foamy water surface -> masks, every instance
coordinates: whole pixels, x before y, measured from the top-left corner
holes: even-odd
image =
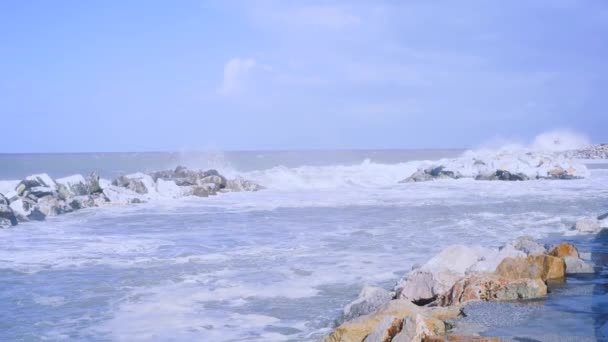
[[[185,341],[287,341],[316,340],[328,331],[343,306],[354,298],[364,283],[389,287],[415,264],[423,262],[446,246],[457,243],[496,246],[524,234],[540,237],[549,233],[566,231],[577,217],[598,213],[608,207],[608,169],[592,169],[588,179],[566,181],[490,182],[466,179],[407,184],[396,183],[417,169],[417,162],[384,164],[366,161],[342,166],[277,166],[261,171],[252,170],[240,173],[267,186],[267,190],[254,193],[231,193],[209,198],[159,201],[138,205],[90,209],[36,223],[27,223],[0,232],[0,340]]]

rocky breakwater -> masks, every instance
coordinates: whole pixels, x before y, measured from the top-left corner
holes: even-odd
[[[608,144],[599,144],[583,148],[564,152],[563,155],[569,158],[588,159],[608,159]]]
[[[401,279],[391,291],[376,287],[366,286],[355,301],[346,306],[341,317],[336,322],[336,328],[322,340],[328,342],[353,342],[467,341],[496,341],[500,339],[475,336],[458,336],[452,333],[454,326],[458,326],[458,318],[466,315],[466,303],[478,301],[518,301],[543,297],[548,295],[548,281],[564,279],[568,274],[593,273],[594,268],[590,261],[584,259],[574,245],[565,242],[554,246],[545,246],[525,235],[497,249],[456,245],[446,248],[422,266],[416,267]],[[608,222],[606,213],[597,218],[581,220],[572,228],[580,231],[595,232]]]
[[[4,193],[0,193],[0,227],[7,227],[14,226],[21,222],[44,220],[47,216],[54,216],[85,208],[120,204],[141,203],[156,199],[190,196],[205,197],[224,192],[255,191],[263,189],[259,184],[240,178],[228,179],[215,170],[192,170],[179,165],[176,169],[156,172],[150,174],[138,173],[122,176],[110,181],[93,174],[86,178],[80,174],[57,179],[53,179],[46,174],[40,174],[29,176],[22,180],[14,182],[14,186],[3,189]]]
[[[419,182],[441,179],[449,179],[470,178],[478,180],[523,181],[537,179],[574,179],[586,177],[588,172],[584,164],[578,162],[566,156],[554,153],[545,153],[529,151],[505,151],[489,153],[474,152],[470,151],[459,158],[453,159],[444,159],[432,163],[428,163],[403,180],[402,183]]]

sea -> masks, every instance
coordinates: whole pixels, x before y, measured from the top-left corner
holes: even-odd
[[[108,179],[138,171],[156,171],[182,165],[204,169],[213,168],[230,177],[242,176],[266,187],[262,191],[219,194],[211,197],[154,200],[143,204],[92,208],[0,230],[0,341],[317,341],[330,331],[344,306],[354,299],[365,284],[391,288],[405,274],[449,245],[460,244],[496,247],[522,235],[543,238],[569,232],[575,219],[608,211],[608,163],[589,162],[589,177],[575,180],[539,180],[520,182],[476,181],[471,179],[443,180],[421,183],[399,183],[426,161],[460,156],[464,150],[449,150],[356,150],[130,153],[32,154],[0,154],[0,179],[8,181],[43,172],[55,178],[95,172]],[[576,312],[569,316],[569,327],[592,339],[597,323]]]

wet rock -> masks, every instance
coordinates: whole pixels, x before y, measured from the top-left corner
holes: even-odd
[[[212,186],[206,185],[202,185],[204,186],[193,186],[191,189],[190,193],[192,196],[203,197],[207,197],[211,195],[215,195],[217,192],[215,186],[211,185]]]
[[[338,322],[340,324],[346,321],[349,321],[353,319],[376,311],[382,307],[391,300],[394,294],[382,288],[370,286],[365,286],[361,291],[356,299],[345,307],[342,315]]]
[[[447,306],[464,303],[471,301],[499,301],[537,298],[546,295],[547,289],[545,282],[539,278],[534,279],[526,278],[507,278],[494,274],[476,274],[460,280],[447,292],[439,297],[436,302],[438,305]]]
[[[65,203],[65,201],[59,199],[53,196],[49,195],[41,198],[37,201],[34,211],[38,211],[37,215],[40,213],[45,216],[55,216],[73,211],[73,209]]]
[[[510,172],[506,170],[500,170],[500,169],[495,172],[496,179],[504,181],[522,181],[527,180],[530,178],[529,177],[522,173],[517,173],[515,174]]]
[[[241,177],[236,177],[238,178],[231,179],[227,181],[226,186],[224,190],[227,191],[237,192],[244,191],[257,191],[265,189],[264,187],[254,182],[245,179]]]
[[[90,174],[90,175],[87,179],[87,187],[89,191],[90,194],[96,194],[104,192],[100,184],[100,178],[98,174],[94,172]]]
[[[524,253],[529,256],[530,255],[542,255],[547,253],[546,248],[538,243],[535,239],[529,236],[523,236],[518,238],[510,244],[515,249]]]
[[[602,214],[597,217],[598,218],[596,219],[600,221],[605,219],[608,218],[608,212],[603,214]]]
[[[155,184],[151,176],[141,173],[130,174],[132,175],[123,176],[119,177],[112,182],[112,185],[120,187],[126,188],[139,194],[148,194],[151,190],[155,188]]]
[[[429,181],[433,180],[433,176],[427,173],[422,169],[420,169],[405,179],[401,181],[400,182],[400,183],[421,182]]]
[[[81,175],[78,174],[67,177],[61,178],[56,180],[58,191],[64,199],[69,198],[76,196],[83,196],[87,195],[91,192],[87,180]]]
[[[522,279],[526,278],[533,279],[539,278],[543,280],[552,279],[559,279],[565,277],[565,263],[562,258],[546,255],[534,255],[523,258],[507,258],[503,260],[496,270],[496,274],[508,279]]]
[[[479,261],[478,261],[466,271],[467,274],[472,273],[486,272],[490,273],[495,271],[499,264],[506,258],[520,257],[524,257],[527,255],[522,251],[515,249],[512,245],[508,244],[497,250],[493,249],[488,251],[482,255]]]
[[[393,338],[401,329],[403,321],[404,319],[393,316],[385,316],[373,329],[370,333],[364,340],[364,342],[389,342],[394,341]]]
[[[549,255],[557,257],[570,257],[581,258],[577,249],[574,245],[564,242],[558,245],[553,247],[550,252]]]
[[[8,199],[4,195],[0,194],[0,228],[4,228],[17,225],[18,223],[17,219],[11,207]]]
[[[592,265],[577,257],[571,256],[566,256],[562,259],[564,259],[566,266],[566,274],[570,274],[593,273],[595,272],[593,265]]]

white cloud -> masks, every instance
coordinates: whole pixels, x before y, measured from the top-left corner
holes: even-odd
[[[220,94],[225,95],[232,94],[239,91],[242,85],[243,79],[256,65],[256,61],[251,58],[244,59],[236,58],[232,58],[226,63],[224,67],[223,80],[222,84],[219,90]]]

